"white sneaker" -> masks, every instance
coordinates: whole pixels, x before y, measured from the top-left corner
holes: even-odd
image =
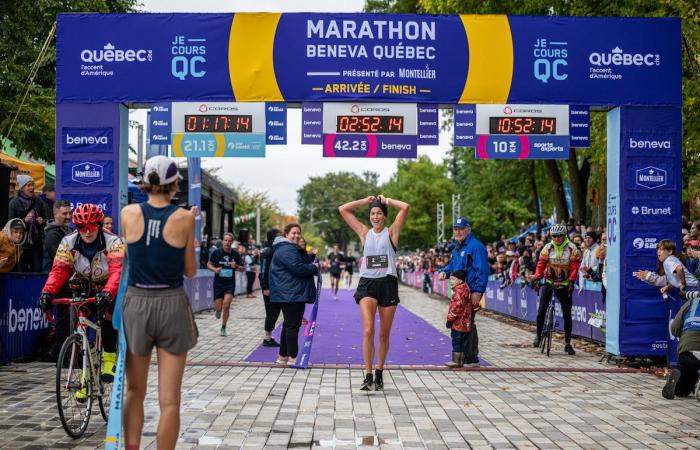
[[[275,362],[277,364],[288,364],[289,359],[283,359],[279,357],[278,357]]]
[[[288,366],[292,366],[296,365],[296,358],[292,359],[291,357],[287,362]]]
[[[220,330],[220,336],[225,337],[226,337],[227,333],[226,335],[226,329],[222,327]]]

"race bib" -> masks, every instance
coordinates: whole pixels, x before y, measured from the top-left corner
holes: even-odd
[[[388,255],[374,255],[372,256],[367,256],[367,268],[371,269],[375,269],[388,268]]]
[[[233,277],[233,270],[230,268],[222,268],[221,273],[220,271],[219,276],[225,278],[229,278]]]

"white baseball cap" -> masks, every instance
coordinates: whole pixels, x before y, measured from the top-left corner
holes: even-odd
[[[182,179],[177,166],[173,160],[163,155],[157,155],[147,159],[143,173],[143,184],[151,184],[149,181],[149,175],[153,173],[157,174],[159,179],[157,185],[166,185]]]

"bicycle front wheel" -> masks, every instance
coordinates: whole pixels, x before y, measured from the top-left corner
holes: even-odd
[[[89,373],[83,373],[83,361],[87,356],[81,337],[74,333],[64,343],[59,354],[56,369],[56,394],[59,416],[63,427],[67,434],[75,439],[80,438],[84,433],[89,423],[93,399],[92,394],[92,386]]]

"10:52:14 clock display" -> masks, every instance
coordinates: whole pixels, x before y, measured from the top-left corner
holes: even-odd
[[[489,130],[490,134],[521,135],[537,135],[556,134],[556,118],[552,117],[489,117]]]

